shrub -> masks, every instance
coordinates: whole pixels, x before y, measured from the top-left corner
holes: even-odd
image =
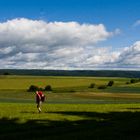
[[[92,82],[89,87],[90,88],[94,88],[95,86],[94,82],[93,84]]]
[[[108,87],[106,85],[102,85],[97,88],[99,89],[106,89]]]
[[[72,89],[68,92],[77,92],[73,89]]]
[[[126,82],[126,84],[130,84],[130,82]]]
[[[109,81],[107,86],[112,86],[114,83],[114,81]]]
[[[52,89],[51,85],[47,85],[44,90],[47,91],[52,91]]]
[[[139,82],[139,79],[132,79],[131,78],[130,83],[135,83]]]
[[[10,73],[6,72],[4,72],[3,75],[10,75]]]
[[[40,89],[36,86],[34,85],[31,85],[28,90],[29,92],[33,92],[38,90]]]

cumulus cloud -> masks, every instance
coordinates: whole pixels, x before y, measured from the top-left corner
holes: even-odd
[[[2,67],[14,67],[21,68],[25,66],[25,68],[30,67],[28,68],[43,66],[40,68],[45,68],[54,66],[59,64],[58,62],[62,61],[59,65],[66,65],[63,59],[69,59],[71,62],[80,61],[78,56],[81,51],[84,56],[85,51],[84,49],[88,46],[93,46],[99,42],[105,40],[109,37],[112,36],[112,32],[108,32],[103,24],[96,25],[88,24],[80,24],[76,22],[47,22],[39,20],[31,20],[23,18],[10,20],[6,22],[0,23],[0,59],[6,64]]]
[[[95,24],[81,24],[77,22],[47,22],[40,20],[33,20],[22,18],[18,19],[15,19],[0,23],[0,62],[2,66],[1,68],[11,68],[30,69],[34,68],[39,69],[86,69],[105,68],[120,67],[124,65],[131,66],[129,65],[138,66],[139,64],[140,53],[139,49],[140,43],[138,42],[131,46],[121,52],[113,52],[113,49],[110,47],[97,47],[97,44],[102,41],[106,40],[116,34],[120,34],[120,29],[117,29],[112,32],[107,31],[103,24],[93,25]]]
[[[31,20],[23,18],[19,19],[15,19],[2,23],[0,23],[0,40],[1,44],[0,45],[4,47],[11,46],[16,46],[18,50],[22,50],[23,49],[28,48],[28,52],[34,45],[34,49],[37,51],[43,49],[48,49],[48,47],[69,46],[83,46],[92,45],[107,38],[112,34],[108,32],[107,32],[103,24],[96,25],[86,24],[80,24],[76,22],[49,22],[49,23],[39,20],[40,21],[35,20]]]
[[[115,63],[119,66],[124,67],[136,68],[140,68],[140,60],[139,62],[140,58],[140,41],[135,42],[132,46],[131,46],[124,49],[120,54],[118,58]]]

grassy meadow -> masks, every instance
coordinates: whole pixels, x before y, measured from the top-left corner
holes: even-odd
[[[132,102],[139,102],[140,96],[140,82],[135,83],[131,84],[125,84],[131,80],[130,78],[111,78],[103,77],[99,78],[95,77],[61,77],[29,76],[1,76],[0,79],[0,101],[3,102],[24,102],[33,103],[35,95],[34,92],[27,92],[28,88],[32,85],[35,85],[39,87],[43,88],[47,85],[51,85],[53,91],[51,92],[44,92],[47,96],[47,102],[50,103],[95,103],[100,102],[98,103],[104,102],[102,103],[115,102],[127,102],[125,103]],[[98,89],[99,86],[103,85],[107,85],[110,80],[114,80],[114,84],[112,87],[108,87],[105,89]],[[96,84],[94,88],[89,88],[89,87],[91,83],[92,83]]]
[[[0,76],[0,140],[13,139],[26,140],[30,139],[37,140],[42,139],[46,140],[67,139],[69,140],[74,139],[74,140],[81,139],[85,140],[89,139],[102,140],[121,140],[119,139],[128,140],[139,140],[140,136],[139,132],[140,128],[140,82],[128,84],[125,84],[130,81],[130,78],[111,78],[103,77],[99,78],[95,77],[62,77],[28,76]],[[47,98],[46,102],[42,106],[42,112],[40,115],[37,111],[35,101],[35,96],[34,92],[26,92],[30,85],[36,85],[43,88],[47,85],[51,85],[53,90],[50,92],[44,92]],[[107,85],[110,80],[114,80],[114,85],[105,89],[97,89],[101,85]],[[91,83],[95,84],[95,88],[89,88]]]
[[[6,103],[2,103],[0,106],[0,140],[11,139],[18,139],[22,140],[27,139],[39,140],[46,139],[50,140],[63,139],[63,140],[67,139],[69,140],[73,139],[75,140],[80,139],[87,140],[85,139],[108,140],[116,140],[120,139],[127,140],[139,140],[140,136],[139,132],[140,128],[140,104],[105,104],[107,105],[95,104],[43,104],[43,112],[40,114],[38,114],[34,105],[32,104]]]

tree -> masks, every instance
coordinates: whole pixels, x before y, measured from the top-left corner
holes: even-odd
[[[34,92],[40,89],[36,86],[35,85],[31,85],[28,90],[30,92]]]
[[[90,88],[94,88],[95,86],[94,82],[93,84],[92,82],[89,87]]]
[[[132,79],[131,78],[130,83],[135,83],[139,82],[139,79]]]
[[[109,81],[107,86],[112,86],[114,83],[114,81]]]
[[[51,85],[47,85],[44,90],[47,91],[52,91],[52,89]]]
[[[130,84],[131,83],[127,81],[126,84]]]
[[[3,75],[10,75],[10,73],[6,72],[4,72]]]

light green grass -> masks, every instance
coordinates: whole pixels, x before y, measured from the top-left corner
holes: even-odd
[[[39,87],[43,88],[47,85],[51,85],[54,93],[63,93],[82,92],[101,92],[120,93],[140,93],[140,84],[138,83],[132,84],[128,84],[127,86],[126,82],[131,80],[128,78],[117,78],[99,77],[72,77],[46,76],[0,76],[0,90],[1,94],[3,92],[7,93],[7,91],[15,93],[17,92],[18,93],[24,92],[25,93],[30,86],[31,85],[35,85]],[[103,85],[107,85],[110,80],[112,80],[114,81],[114,85],[104,90],[98,89],[98,86]],[[89,87],[91,83],[95,83],[95,88],[92,89],[90,88]]]
[[[43,92],[46,94],[48,103],[100,103],[128,103],[140,102],[140,97],[138,97],[139,95],[136,97],[136,100],[131,100],[131,98],[128,99],[127,96],[128,93],[132,94],[133,93],[135,98],[135,93],[139,94],[140,92],[140,87],[138,83],[136,84],[132,84],[126,85],[125,83],[131,79],[127,78],[115,78],[99,77],[101,78],[93,77],[60,77],[32,76],[0,76],[0,102],[14,102],[23,103],[21,102],[27,103],[31,103],[35,102],[35,93],[31,92],[27,92],[27,90],[31,84],[43,87],[46,85],[51,85],[53,90],[51,93],[47,92]],[[100,85],[107,84],[109,80],[113,80],[115,83],[112,87],[108,87],[107,89],[100,90],[97,88],[99,84]],[[116,94],[121,93],[126,93],[126,100],[123,96],[123,98],[120,96],[114,98],[114,96],[112,93]],[[95,83],[96,85],[94,89],[89,88],[90,83]],[[108,97],[100,96],[103,93],[111,93]],[[94,96],[93,95],[91,99],[90,93],[99,93]],[[81,96],[77,96],[77,94],[85,94],[84,98]],[[100,95],[98,99],[97,95]],[[110,96],[111,94],[112,96],[111,98]],[[133,86],[136,85],[138,86]]]
[[[139,134],[140,126],[140,85],[138,84],[132,84],[126,85],[125,83],[131,79],[127,78],[110,78],[102,77],[104,78],[86,77],[58,77],[24,76],[0,76],[0,103],[0,113],[0,140],[5,140],[9,139],[16,140],[16,139],[23,140],[65,140],[85,140],[89,139],[100,140],[118,140],[122,139],[125,140],[140,140],[140,132]],[[46,94],[47,98],[46,102],[42,104],[42,112],[40,115],[37,111],[35,100],[35,94],[32,92],[26,92],[30,85],[36,85],[40,87],[44,87],[46,85],[51,85],[53,89],[53,92],[43,92]],[[115,83],[112,87],[102,90],[97,89],[98,85],[102,85],[106,84],[112,79]],[[95,83],[96,87],[93,89],[89,89],[88,87],[91,83]]]
[[[28,120],[44,119],[51,120],[67,120],[71,121],[76,120],[87,119],[87,117],[82,116],[70,115],[70,116],[59,114],[59,112],[95,112],[102,113],[115,112],[134,111],[140,111],[140,104],[106,104],[102,105],[92,104],[48,104],[46,103],[42,105],[42,113],[40,114],[38,113],[35,102],[34,104],[33,104],[11,103],[1,103],[0,106],[0,118],[8,118],[10,119],[15,118],[19,118],[19,121],[23,121],[25,122]],[[57,113],[58,111],[58,115]]]
[[[115,81],[115,85],[125,84],[125,82],[129,79],[125,78],[105,78],[87,77],[56,77],[34,76],[0,76],[0,89],[24,89],[24,90],[28,89],[30,85],[36,85],[40,87],[43,87],[47,85],[50,85],[54,88],[64,88],[77,87],[81,87],[85,86],[88,87],[91,83],[95,83],[96,85],[107,84],[109,80],[113,80]]]
[[[16,140],[17,138],[21,140],[27,139],[28,140],[40,140],[44,139],[51,140],[65,140],[65,139],[69,140],[73,139],[74,140],[80,139],[85,140],[85,139],[106,140],[114,140],[123,139],[132,140],[132,139],[136,140],[140,139],[139,131],[140,127],[139,123],[140,121],[140,104],[111,104],[107,105],[87,104],[81,105],[83,104],[43,104],[42,108],[43,110],[42,114],[37,113],[36,106],[35,104],[22,104],[16,103],[10,104],[0,103],[0,139],[3,140],[9,139]]]

